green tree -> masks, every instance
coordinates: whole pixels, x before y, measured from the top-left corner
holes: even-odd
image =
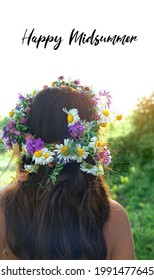
[[[139,101],[131,116],[122,125],[127,129],[128,121],[131,128],[127,133],[123,133],[121,129],[119,129],[119,135],[116,128],[112,128],[110,140],[113,152],[112,153],[113,158],[112,162],[113,166],[113,173],[111,171],[109,183],[114,197],[125,206],[125,207],[130,219],[135,243],[136,257],[138,259],[148,259],[146,260],[154,259],[154,221],[153,223],[154,215],[154,210],[153,206],[154,200],[154,93],[149,97],[142,97]]]

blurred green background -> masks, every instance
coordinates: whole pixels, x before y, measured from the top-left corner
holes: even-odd
[[[130,221],[135,244],[136,259],[141,260],[154,260],[154,93],[149,97],[144,97],[139,100],[135,110],[130,113],[123,121],[113,125],[110,125],[108,141],[112,155],[112,166],[109,175],[106,179],[110,187],[112,198],[121,203],[127,211]],[[5,170],[9,162],[12,155],[10,152],[5,152],[0,142],[0,186],[4,186],[11,181],[14,174],[15,164],[12,160],[8,168]],[[2,117],[0,123],[3,124],[4,120]]]

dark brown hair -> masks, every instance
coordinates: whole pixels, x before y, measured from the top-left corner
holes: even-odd
[[[83,173],[80,169],[78,163],[67,163],[57,179],[56,185],[52,185],[52,183],[47,181],[49,173],[44,166],[40,166],[38,174],[30,174],[29,179],[25,182],[18,182],[15,188],[7,191],[5,198],[6,237],[8,245],[14,254],[20,259],[105,259],[107,255],[107,251],[106,244],[103,232],[103,228],[109,216],[109,200],[107,190],[105,184],[101,179],[89,174]],[[91,120],[90,105],[88,99],[82,99],[76,90],[69,87],[60,87],[58,88],[46,88],[36,97],[32,105],[28,121],[29,128],[32,134],[48,143],[57,142],[63,143],[63,140],[68,137],[68,131],[66,115],[63,111],[63,108],[70,109],[77,108],[81,119]]]

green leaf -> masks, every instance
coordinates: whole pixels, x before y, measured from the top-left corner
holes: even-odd
[[[58,165],[57,163],[50,177],[51,181],[52,181],[53,185],[55,185],[57,178],[57,177],[60,173],[62,170],[64,166],[64,163],[59,163]]]

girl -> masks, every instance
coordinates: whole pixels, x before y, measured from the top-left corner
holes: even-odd
[[[2,140],[8,149],[18,147],[19,158],[18,175],[18,180],[0,191],[0,259],[59,259],[63,260],[76,259],[107,259],[111,260],[118,259],[134,259],[133,241],[128,218],[122,206],[110,199],[109,192],[103,177],[104,171],[112,159],[109,151],[101,138],[100,133],[111,120],[109,108],[110,104],[110,95],[105,92],[100,92],[99,96],[95,96],[91,88],[81,86],[79,80],[65,82],[63,75],[50,87],[44,86],[43,91],[36,91],[26,96],[19,95],[19,102],[10,113],[10,117],[6,125],[2,130]],[[106,98],[106,102],[101,103],[102,98]]]

